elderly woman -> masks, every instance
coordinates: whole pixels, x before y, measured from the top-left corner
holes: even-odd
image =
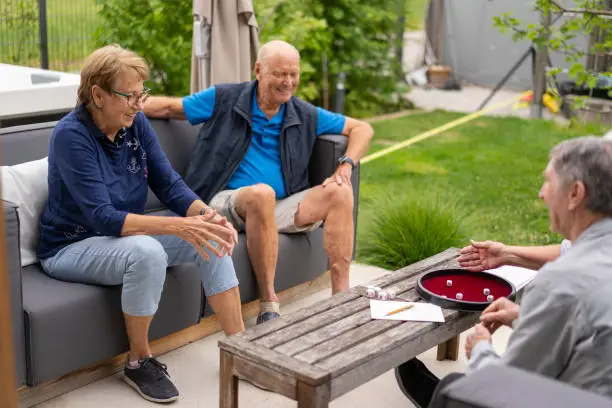
[[[40,242],[38,254],[44,269],[51,277],[66,281],[105,285],[122,285],[122,305],[130,348],[125,370],[125,381],[146,399],[156,402],[169,402],[178,398],[178,391],[168,377],[166,367],[153,357],[148,342],[148,330],[159,303],[168,266],[191,262],[197,263],[208,301],[214,310],[225,333],[229,335],[243,330],[238,283],[230,255],[237,240],[237,235],[231,224],[214,212],[191,191],[171,166],[160,146],[150,124],[141,111],[149,90],[142,85],[149,75],[146,63],[134,53],[117,46],[106,46],[94,52],[86,61],[81,73],[81,81],[78,93],[78,107],[58,123],[51,138],[49,157],[49,197],[40,222]],[[149,186],[163,203],[178,216],[166,217],[143,215]]]

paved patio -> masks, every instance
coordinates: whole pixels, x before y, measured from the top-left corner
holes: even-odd
[[[450,111],[469,113],[476,112],[481,103],[487,98],[491,91],[489,88],[463,83],[460,91],[452,91],[415,87],[406,95],[419,109],[428,110],[440,109]],[[407,74],[421,67],[424,59],[425,41],[425,35],[423,31],[404,32],[403,69]],[[486,114],[493,116],[516,116],[524,118],[530,118],[530,107],[514,109],[512,103],[504,107]],[[508,100],[521,94],[523,91],[502,88],[485,107],[489,107]],[[543,119],[554,120],[560,123],[567,123],[566,119],[560,114],[553,115],[547,108],[543,110]]]
[[[219,352],[216,344],[223,334],[216,334],[161,356],[160,360],[168,365],[170,373],[181,394],[179,401],[168,406],[180,408],[201,408],[218,406]],[[38,408],[66,408],[151,407],[159,405],[145,401],[116,375],[89,385],[39,405]],[[396,384],[393,372],[390,371],[332,402],[331,406],[336,408],[369,407],[367,406],[412,408],[412,406],[399,390]],[[255,388],[246,382],[240,385],[240,406],[252,408],[274,408],[295,407],[296,403],[282,396]],[[443,375],[450,372],[464,370],[465,360],[463,349],[465,333],[461,337],[460,359],[456,362],[447,361],[441,362],[436,361],[436,350],[432,349],[420,356],[437,375]],[[353,264],[351,268],[351,286],[362,284],[390,272],[385,270],[365,265]],[[281,311],[288,313],[315,303],[330,296],[330,290],[324,290],[301,300],[283,306]],[[494,344],[499,352],[504,350],[510,330],[503,328],[494,335]],[[247,326],[254,325],[254,321],[248,321]]]
[[[476,112],[481,103],[490,95],[492,89],[467,84],[463,84],[461,90],[454,91],[435,89],[427,89],[418,87],[414,87],[407,96],[415,105],[418,109],[429,110],[440,109],[450,111],[468,113]],[[513,108],[514,103],[511,103],[487,113],[487,115],[494,116],[513,116],[530,119],[530,107],[517,108]],[[497,104],[502,104],[506,101],[519,96],[521,92],[504,89],[501,89],[484,108],[492,107]],[[560,114],[553,115],[548,109],[544,109],[543,114],[543,119],[556,121],[560,124],[569,122]]]

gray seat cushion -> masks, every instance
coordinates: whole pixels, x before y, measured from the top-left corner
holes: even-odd
[[[23,303],[25,316],[26,345],[28,352],[28,385],[37,385],[70,372],[112,357],[129,349],[121,308],[121,290],[120,286],[106,287],[64,282],[48,277],[37,264],[24,268],[22,272],[23,284]],[[169,268],[158,312],[153,320],[150,333],[150,339],[160,338],[198,322],[202,301],[201,281],[194,263]]]
[[[328,259],[325,252],[321,250],[323,246],[323,229],[319,228],[311,233],[287,234],[279,234],[279,252],[275,278],[275,288],[277,292],[283,291],[301,283],[309,281],[321,275],[328,268]],[[239,244],[235,247],[232,257],[240,285],[240,294],[242,303],[254,301],[259,297],[254,273],[248,257],[245,233],[240,233],[239,238]],[[213,314],[211,309],[207,304],[204,315]]]

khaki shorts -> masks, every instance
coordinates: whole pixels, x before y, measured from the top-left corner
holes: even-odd
[[[322,224],[322,220],[310,225],[299,227],[295,225],[295,216],[299,208],[299,204],[310,190],[308,189],[276,201],[275,210],[275,216],[279,232],[286,233],[310,232],[318,228]],[[245,220],[240,217],[236,210],[236,200],[238,193],[241,189],[234,190],[223,190],[215,195],[208,204],[216,210],[221,215],[226,217],[234,226],[239,231],[245,231]]]

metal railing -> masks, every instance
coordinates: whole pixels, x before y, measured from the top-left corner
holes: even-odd
[[[64,71],[78,71],[85,57],[95,49],[95,33],[100,20],[97,14],[96,0],[0,0],[0,63],[4,63]]]

